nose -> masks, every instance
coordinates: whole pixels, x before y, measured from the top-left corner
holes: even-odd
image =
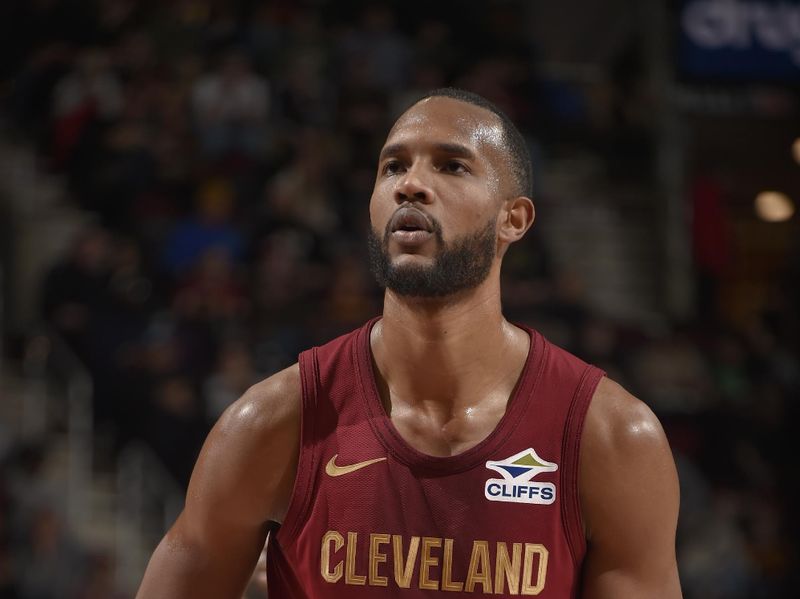
[[[395,198],[398,204],[406,202],[418,202],[427,204],[432,201],[433,193],[430,187],[420,175],[419,168],[411,167],[402,176],[399,180],[395,192]]]

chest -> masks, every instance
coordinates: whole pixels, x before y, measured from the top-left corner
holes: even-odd
[[[372,376],[365,328],[356,339],[354,353],[328,350],[301,355],[301,371],[305,377],[302,440],[295,485],[286,519],[274,538],[268,559],[270,590],[276,596],[311,598],[360,597],[423,598],[434,592],[456,592],[468,595],[535,595],[543,599],[566,599],[575,596],[579,571],[585,550],[577,491],[578,438],[583,414],[597,377],[584,386],[586,366],[573,361],[555,368],[541,339],[536,335],[528,364],[509,401],[507,391],[492,418],[476,419],[477,427],[459,426],[443,433],[443,447],[415,443],[415,434],[427,439],[435,428],[409,414],[386,410]]]
[[[562,586],[562,577],[572,578],[575,566],[564,536],[560,498],[561,483],[557,453],[547,460],[531,448],[501,446],[497,453],[470,466],[457,460],[445,467],[404,463],[385,448],[367,428],[352,426],[332,436],[321,453],[315,483],[315,496],[296,546],[311,558],[310,576],[324,589],[351,594],[354,588],[384,587],[398,591],[433,590],[480,594],[541,594],[545,588]]]

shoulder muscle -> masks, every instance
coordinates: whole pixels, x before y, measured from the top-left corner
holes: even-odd
[[[155,599],[240,597],[265,540],[269,521],[281,519],[288,503],[295,474],[299,444],[301,394],[298,367],[295,365],[254,386],[225,412],[211,431],[198,458],[187,492],[185,508],[154,552],[149,564],[137,597]]]
[[[620,596],[680,597],[675,556],[675,538],[679,501],[678,481],[672,454],[660,423],[648,406],[631,395],[616,383],[604,378],[599,385],[587,414],[581,448],[580,469],[580,494],[588,545],[585,587],[585,597],[601,598]]]
[[[242,525],[254,520],[264,523],[270,520],[280,521],[287,506],[295,475],[299,444],[301,394],[299,369],[296,364],[249,388],[242,397],[225,411],[208,436],[197,462],[187,493],[186,515],[190,517],[196,512],[216,514],[215,518],[219,518],[221,509],[226,518],[243,520]]]

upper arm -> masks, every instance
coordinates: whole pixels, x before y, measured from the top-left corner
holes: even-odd
[[[240,597],[263,546],[270,521],[281,521],[288,506],[295,477],[299,444],[300,414],[300,392],[299,369],[296,365],[253,387],[226,411],[209,434],[195,466],[187,492],[184,510],[151,557],[138,597],[175,599],[184,597],[221,599]]]
[[[587,553],[583,576],[583,599],[610,599],[620,597],[659,599],[676,599],[681,597],[675,551],[675,540],[679,503],[679,489],[675,464],[662,427],[650,409],[615,383],[604,378],[598,387],[587,414],[581,448],[580,469],[580,496],[587,538]]]

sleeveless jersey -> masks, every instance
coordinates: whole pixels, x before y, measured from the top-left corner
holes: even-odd
[[[333,598],[420,598],[443,593],[467,596],[535,595],[543,599],[576,598],[585,545],[578,495],[578,456],[583,419],[602,372],[546,341],[538,332],[522,326],[531,336],[530,351],[517,386],[498,425],[484,440],[461,454],[445,457],[425,455],[404,442],[381,405],[372,365],[369,334],[374,320],[354,332],[302,353],[299,359],[302,384],[301,446],[295,484],[285,521],[268,543],[267,568],[270,598],[328,599]]]

